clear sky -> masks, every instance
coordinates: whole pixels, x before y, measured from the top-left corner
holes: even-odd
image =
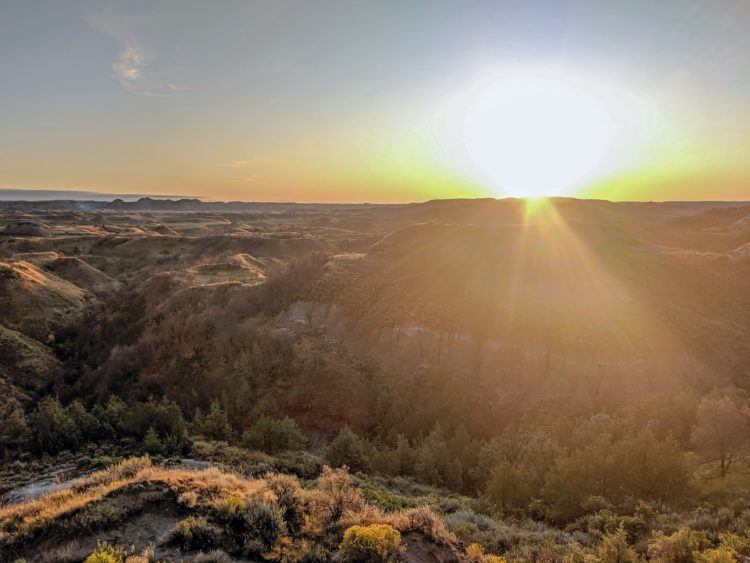
[[[750,199],[750,1],[744,0],[511,1],[378,0],[314,1],[72,1],[0,0],[0,187],[102,191],[109,193],[189,194],[224,200],[402,202],[442,197],[571,195],[626,199]]]

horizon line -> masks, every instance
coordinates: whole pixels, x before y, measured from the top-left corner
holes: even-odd
[[[734,199],[705,199],[623,200],[569,196],[545,196],[533,198],[511,197],[461,197],[433,198],[419,201],[397,202],[378,202],[364,201],[356,202],[326,201],[224,200],[213,199],[207,196],[174,194],[126,193],[121,194],[86,190],[70,190],[35,188],[0,188],[0,203],[33,203],[56,202],[85,202],[112,203],[117,200],[131,200],[130,203],[145,199],[152,199],[163,201],[198,200],[199,203],[214,204],[238,204],[299,205],[345,205],[396,206],[415,205],[439,201],[498,201],[555,200],[598,201],[616,204],[621,203],[643,204],[654,203],[683,203],[750,204],[750,200]],[[12,194],[20,194],[26,192],[35,193],[40,197],[32,199],[12,199],[4,196]],[[53,197],[67,193],[68,197]]]

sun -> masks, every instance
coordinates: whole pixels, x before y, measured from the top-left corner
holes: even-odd
[[[488,74],[452,99],[447,131],[450,157],[463,172],[496,196],[530,198],[568,195],[612,168],[628,154],[635,138],[633,124],[638,122],[633,109],[616,90],[576,76],[549,72],[515,71]]]

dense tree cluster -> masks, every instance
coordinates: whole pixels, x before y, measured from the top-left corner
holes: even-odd
[[[135,450],[142,449],[152,454],[161,453],[177,454],[190,448],[187,424],[179,408],[175,403],[167,399],[159,401],[151,400],[128,404],[113,395],[106,403],[96,405],[89,411],[77,400],[63,406],[56,398],[46,397],[27,415],[15,401],[7,402],[0,412],[0,456],[4,457],[28,451],[38,454],[56,454],[64,450],[75,450],[88,443],[101,441],[122,442],[128,444]]]
[[[331,465],[347,465],[358,470],[414,477],[419,481],[483,497],[504,513],[535,514],[557,523],[566,523],[602,506],[627,507],[637,500],[678,506],[690,496],[692,475],[700,462],[711,473],[724,476],[733,462],[746,461],[750,452],[750,420],[747,401],[733,388],[696,400],[687,436],[676,433],[663,423],[680,412],[675,403],[673,412],[666,403],[652,418],[642,417],[639,408],[623,409],[612,414],[600,413],[576,420],[558,420],[547,423],[534,419],[510,425],[500,434],[488,440],[472,437],[462,423],[447,433],[439,422],[426,434],[411,439],[400,433],[394,437],[368,439],[345,427],[329,444],[326,455]]]

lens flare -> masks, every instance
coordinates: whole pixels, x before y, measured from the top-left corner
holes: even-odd
[[[498,196],[531,197],[571,195],[591,180],[605,174],[630,161],[649,133],[656,131],[652,117],[640,101],[629,96],[621,89],[585,79],[572,73],[560,73],[517,70],[499,73],[490,73],[452,99],[445,114],[446,127],[443,135],[446,157],[452,160],[456,167]]]

